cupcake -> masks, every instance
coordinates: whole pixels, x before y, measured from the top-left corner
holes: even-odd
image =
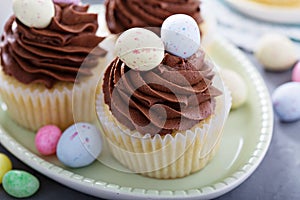
[[[174,14],[179,14],[179,13],[188,15],[194,18],[199,25],[203,22],[200,12],[200,1],[198,0],[138,0],[106,0],[105,4],[106,6],[106,19],[108,28],[110,32],[115,34],[123,32],[131,28],[138,27],[160,27],[165,19],[170,16]]]
[[[3,101],[7,106],[7,113],[13,120],[22,126],[31,130],[36,130],[42,126],[48,124],[54,124],[63,129],[74,123],[74,117],[78,120],[91,121],[95,119],[95,114],[91,114],[95,107],[87,103],[87,100],[94,100],[93,91],[95,88],[93,79],[101,67],[101,58],[107,53],[102,49],[97,46],[104,38],[96,36],[96,32],[98,27],[97,14],[87,13],[89,5],[78,5],[71,3],[53,3],[52,0],[34,1],[28,1],[16,0],[14,3],[14,15],[10,17],[5,26],[1,41],[1,52],[0,93]]]
[[[140,28],[135,28],[125,31],[118,39],[115,47],[117,56],[108,66],[103,75],[103,79],[99,82],[96,92],[96,109],[99,121],[103,129],[103,135],[113,155],[120,163],[136,173],[151,177],[165,179],[183,177],[198,171],[207,165],[217,152],[222,134],[222,129],[230,109],[230,99],[227,90],[223,89],[222,81],[216,75],[216,70],[212,63],[206,58],[205,53],[200,47],[200,38],[197,23],[190,17],[186,15],[173,15],[166,19],[163,25],[160,38],[151,31]]]

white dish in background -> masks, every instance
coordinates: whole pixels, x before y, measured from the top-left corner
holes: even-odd
[[[262,20],[276,23],[295,24],[300,24],[300,4],[299,7],[291,7],[287,6],[285,7],[273,6],[259,3],[247,0],[223,0],[226,2],[232,7],[249,16]]]

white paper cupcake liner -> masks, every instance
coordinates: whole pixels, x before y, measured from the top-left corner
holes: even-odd
[[[201,169],[213,158],[217,151],[220,143],[223,127],[229,113],[231,105],[231,98],[227,89],[224,90],[224,94],[216,99],[216,107],[214,115],[198,124],[190,130],[185,131],[181,133],[179,132],[171,135],[161,136],[158,134],[152,137],[149,134],[143,135],[135,131],[131,131],[122,125],[113,117],[103,99],[102,87],[97,87],[96,108],[99,121],[104,131],[104,138],[106,138],[111,151],[114,157],[122,164],[135,173],[139,173],[150,177],[161,178],[165,179],[183,177]]]
[[[7,113],[12,119],[20,125],[30,130],[35,131],[45,125],[52,124],[56,125],[62,129],[65,129],[74,123],[79,121],[90,122],[96,121],[95,106],[93,103],[97,81],[98,81],[99,67],[95,67],[98,69],[94,69],[95,75],[91,78],[89,78],[77,84],[62,82],[55,84],[53,88],[49,89],[41,84],[24,84],[18,81],[13,77],[4,74],[2,70],[0,70],[0,92],[2,100],[7,106]]]

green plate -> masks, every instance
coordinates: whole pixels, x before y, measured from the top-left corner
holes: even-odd
[[[260,75],[243,54],[229,43],[222,39],[215,39],[207,48],[207,52],[213,61],[220,66],[232,69],[236,71],[242,75],[247,83],[249,90],[249,98],[244,106],[231,112],[225,128],[219,152],[213,160],[207,167],[200,171],[184,178],[169,180],[160,180],[145,177],[135,174],[117,171],[104,165],[99,162],[95,162],[91,165],[85,168],[75,169],[66,168],[57,160],[55,156],[49,157],[43,157],[38,154],[35,148],[34,141],[34,133],[21,128],[12,121],[6,114],[5,110],[5,106],[2,102],[2,108],[0,112],[0,120],[1,124],[0,133],[0,141],[8,150],[25,163],[48,177],[69,187],[82,192],[99,197],[113,199],[131,199],[135,198],[144,199],[167,199],[172,198],[183,199],[208,199],[217,197],[231,190],[243,182],[246,178],[250,176],[263,159],[268,148],[272,137],[273,121],[273,115],[271,101],[266,87]]]

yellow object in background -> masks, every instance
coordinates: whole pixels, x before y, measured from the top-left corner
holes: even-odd
[[[0,154],[0,184],[2,183],[2,179],[5,174],[12,169],[12,165],[11,161],[5,154],[1,153]]]
[[[282,6],[300,6],[300,0],[251,0],[259,3],[269,4],[267,5]]]

